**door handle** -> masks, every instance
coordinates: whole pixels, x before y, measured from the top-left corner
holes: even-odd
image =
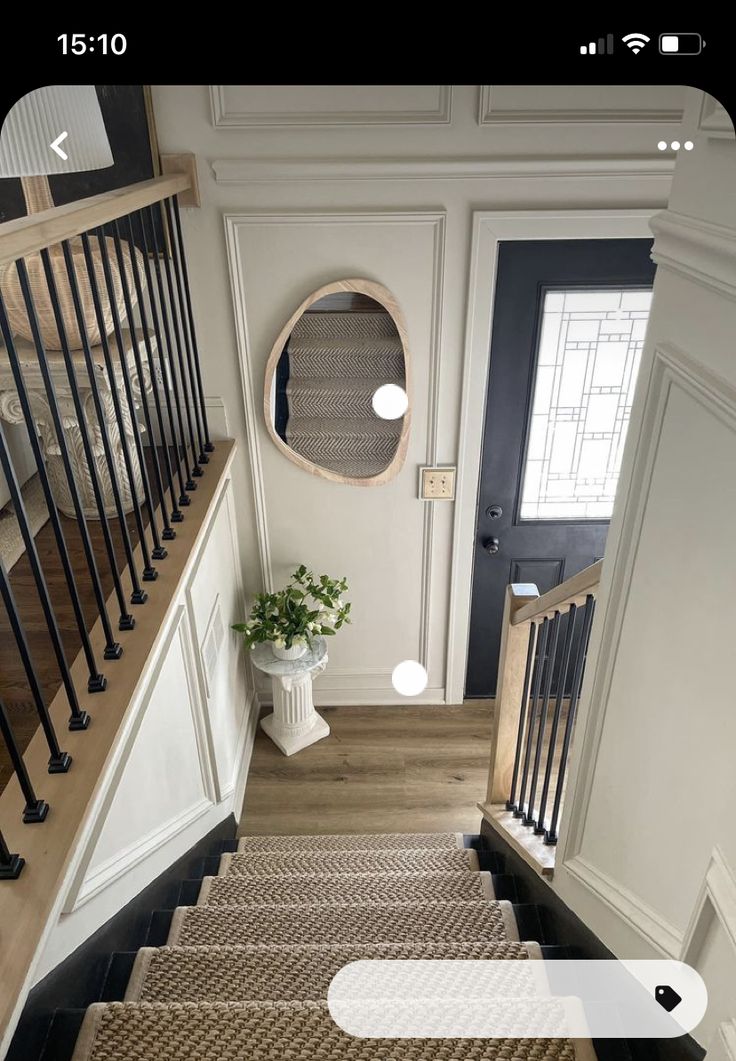
[[[499,550],[500,542],[497,537],[492,536],[484,539],[482,543],[484,549],[491,555],[495,555]]]

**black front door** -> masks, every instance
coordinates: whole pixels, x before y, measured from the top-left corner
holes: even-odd
[[[535,583],[542,594],[603,555],[650,301],[654,272],[649,239],[508,242],[500,244],[477,518],[466,697],[494,696],[505,588],[511,582]]]

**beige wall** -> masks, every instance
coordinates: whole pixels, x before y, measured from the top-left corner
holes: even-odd
[[[356,624],[331,646],[331,665],[317,686],[317,701],[336,703],[400,702],[389,684],[392,667],[403,657],[421,658],[430,672],[426,702],[462,697],[473,540],[472,521],[482,416],[467,419],[463,384],[472,376],[471,398],[483,400],[487,351],[473,347],[467,327],[474,212],[657,210],[666,204],[672,163],[655,149],[657,140],[675,135],[684,93],[678,88],[508,88],[500,86],[394,87],[391,93],[323,91],[318,97],[284,85],[263,93],[247,86],[228,86],[211,94],[207,86],[159,86],[153,92],[161,150],[197,153],[203,202],[201,209],[183,212],[208,395],[221,397],[232,434],[248,443],[235,474],[246,584],[251,593],[271,577],[278,583],[297,560],[350,578]],[[369,490],[314,479],[280,456],[266,434],[260,413],[264,367],[272,342],[289,313],[320,283],[349,275],[368,276],[395,290],[407,317],[414,370],[414,423],[407,462],[396,481]],[[429,461],[459,465],[463,512],[446,502],[428,506],[416,498],[417,466]],[[480,321],[487,330],[487,291]]]
[[[693,964],[705,978],[712,1004],[696,1035],[703,1045],[717,1041],[720,1026],[736,1016],[736,829],[733,822],[736,797],[732,591],[736,581],[736,347],[736,149],[731,122],[712,100],[692,92],[679,139],[693,139],[696,148],[678,158],[669,209],[653,220],[658,275],[615,511],[608,540],[601,593],[593,634],[554,882],[562,896],[617,954],[633,957],[675,957]]]

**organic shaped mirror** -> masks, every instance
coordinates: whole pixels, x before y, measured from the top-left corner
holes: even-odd
[[[376,485],[389,481],[398,473],[406,456],[410,423],[406,328],[395,298],[381,285],[370,280],[347,279],[325,285],[306,298],[280,332],[268,360],[265,383],[264,408],[269,434],[282,453],[303,469],[326,478],[355,485]]]

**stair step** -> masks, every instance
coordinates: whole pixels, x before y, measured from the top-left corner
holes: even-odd
[[[285,876],[317,874],[404,872],[419,873],[445,873],[454,871],[475,872],[479,866],[478,854],[470,848],[452,850],[434,850],[344,851],[277,853],[272,854],[240,851],[234,853],[226,852],[221,856],[219,874],[258,877]]]
[[[537,948],[509,940],[485,943],[435,944],[371,944],[312,945],[269,947],[242,946],[144,948],[138,954],[125,997],[126,1002],[281,1001],[317,1000],[327,997],[327,990],[333,977],[344,965],[357,960],[433,959],[438,960],[518,960],[537,955]]]
[[[169,946],[329,943],[485,942],[496,939],[519,940],[512,904],[505,901],[470,900],[463,902],[345,904],[317,903],[289,906],[204,906],[179,908],[174,913],[167,942]]]
[[[372,404],[373,396],[379,384],[375,378],[349,378],[327,379],[297,376],[289,380],[286,391],[290,420],[304,417],[359,418],[374,422],[376,417]],[[381,383],[391,383],[404,386],[404,373],[397,373],[390,378],[382,377]]]
[[[167,942],[174,910],[172,909],[161,909],[153,911],[151,916],[145,942],[146,946],[162,946]]]
[[[47,1039],[39,1061],[71,1061],[75,1053],[75,1046],[87,1012],[83,1009],[61,1009],[54,1012],[50,1024]],[[105,1003],[96,1003],[104,1007]]]
[[[385,872],[381,874],[304,875],[291,877],[255,878],[232,876],[207,877],[202,882],[196,902],[198,906],[292,905],[303,903],[326,902],[345,904],[383,902],[420,902],[494,899],[493,881],[489,873],[414,874]]]
[[[441,1055],[444,1061],[487,1061],[512,1057],[507,1040],[447,1038],[441,1045],[429,1038],[411,1040],[355,1038],[342,1031],[332,1020],[326,1002],[253,1002],[249,1003],[182,1003],[176,1004],[130,1003],[98,1004],[89,1008],[74,1061],[138,1061],[155,1058],[216,1058],[220,1061],[264,1061],[278,1057],[281,1061],[349,1059],[353,1061],[407,1061],[435,1061]],[[554,1039],[515,1044],[514,1058],[543,1058],[547,1061],[570,1061],[575,1055],[571,1040]]]
[[[286,439],[290,447],[309,460],[323,464],[327,461],[334,462],[370,462],[383,461],[385,466],[394,456],[403,425],[402,420],[365,419],[297,418],[290,417],[286,428]]]
[[[464,834],[453,832],[440,833],[413,833],[290,835],[249,835],[239,837],[238,852],[267,853],[279,853],[343,851],[360,852],[364,851],[421,850],[462,850],[464,846]]]
[[[137,951],[121,951],[112,954],[100,995],[100,1001],[118,1001],[124,998],[132,971],[137,957]]]
[[[519,928],[520,938],[524,939],[535,940],[541,944],[554,942],[548,938],[543,929],[539,914],[539,909],[535,904],[523,903],[514,905],[514,911]]]
[[[342,342],[325,340],[301,341],[297,344],[292,341],[289,345],[289,380],[316,379],[334,380],[348,377],[352,379],[369,379],[376,388],[384,382],[403,380],[405,371],[404,355],[399,340],[375,340],[354,341],[348,344]]]
[[[334,339],[342,342],[355,340],[361,337],[369,339],[384,338],[394,338],[400,343],[395,323],[388,313],[334,312],[321,312],[303,314],[296,323],[291,333],[290,343],[307,339]]]
[[[198,879],[184,879],[180,884],[176,906],[196,905],[198,900],[204,878]]]

